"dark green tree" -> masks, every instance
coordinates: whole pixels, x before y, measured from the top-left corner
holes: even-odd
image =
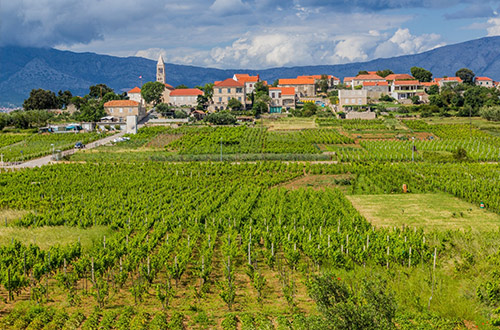
[[[428,88],[427,93],[429,95],[434,95],[439,94],[439,86],[437,85],[433,85]]]
[[[367,75],[368,73],[368,71],[364,70],[362,70],[358,72],[358,75]]]
[[[71,92],[68,90],[64,91],[60,90],[59,89],[57,97],[58,107],[61,109],[65,109],[71,102],[72,97],[73,97]]]
[[[172,111],[168,105],[164,103],[158,103],[160,104],[156,105],[155,110],[163,116],[166,116],[172,114]]]
[[[393,322],[396,312],[397,305],[392,293],[388,293],[386,282],[376,277],[365,279],[362,281],[346,283],[344,280],[336,276],[324,274],[325,275],[315,276],[308,284],[308,291],[310,295],[315,301],[320,312],[324,317],[329,325],[334,329],[345,330],[360,329],[380,329],[387,330],[396,328]]]
[[[412,67],[410,71],[411,71],[411,75],[421,82],[430,82],[432,79],[432,73],[429,71],[423,68],[417,67]]]
[[[110,92],[114,92],[113,89],[104,84],[98,84],[89,87],[89,94],[88,94],[90,98],[101,98],[105,95]]]
[[[143,85],[141,90],[141,94],[143,98],[147,103],[151,103],[155,106],[160,103],[162,99],[162,95],[165,89],[165,85],[163,83],[159,82],[148,82]]]
[[[457,78],[458,77],[466,84],[472,85],[474,82],[475,73],[471,70],[467,68],[461,68],[463,69],[459,69],[455,74]]]
[[[259,100],[260,101],[256,101],[253,106],[253,110],[255,111],[255,115],[256,117],[264,113],[268,112],[268,105],[266,102]]]
[[[58,108],[58,101],[54,92],[48,90],[40,89],[32,89],[29,96],[24,102],[22,107],[26,110],[34,110],[53,109]]]
[[[91,99],[84,104],[82,104],[78,115],[77,116],[78,120],[89,122],[95,122],[99,121],[102,117],[107,116],[103,106],[103,102],[95,99]]]
[[[228,108],[232,110],[241,110],[243,106],[241,102],[238,100],[234,98],[231,98],[228,102]]]
[[[221,111],[219,112],[210,114],[205,117],[205,121],[215,125],[232,125],[236,123],[236,117],[227,111]]]
[[[175,89],[188,89],[188,86],[184,85],[186,84],[181,84],[177,86],[176,85]]]
[[[384,69],[386,70],[380,70],[376,72],[379,76],[384,78],[391,74],[394,74],[394,72],[388,69]]]

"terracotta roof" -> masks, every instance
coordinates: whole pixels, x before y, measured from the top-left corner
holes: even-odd
[[[104,107],[117,107],[134,106],[138,106],[139,104],[140,103],[135,101],[129,100],[114,100],[104,103]]]
[[[298,79],[303,78],[312,78],[317,80],[321,80],[322,79],[322,75],[303,75],[301,76],[297,76]],[[331,75],[327,75],[327,79],[332,79],[332,76]]]
[[[295,88],[291,87],[281,87],[282,95],[295,95]]]
[[[196,88],[191,88],[193,89],[177,89],[173,90],[170,94],[170,96],[194,96],[201,95],[205,94],[200,90]]]
[[[364,86],[388,86],[388,82],[387,81],[375,82],[369,82],[365,81],[361,84]]]
[[[247,77],[241,77],[236,80],[243,83],[252,82],[258,82],[259,80],[259,76],[249,76]]]
[[[447,77],[445,78],[434,78],[435,82],[446,81],[457,81],[461,83],[462,81],[462,79],[458,77]]]
[[[138,87],[134,87],[134,88],[128,91],[127,94],[140,93],[141,93],[141,89]]]
[[[235,79],[239,81],[241,78],[250,77],[249,74],[235,74],[233,75],[237,78]]]
[[[415,78],[409,74],[391,74],[387,76],[384,78],[387,80],[414,80]]]
[[[394,81],[394,85],[420,85],[420,82],[417,80],[403,80],[399,81]]]
[[[175,88],[174,87],[170,85],[165,83],[165,87],[168,89],[173,91]]]
[[[420,85],[423,86],[429,87],[435,85],[440,85],[436,82],[421,82]]]
[[[214,85],[214,87],[244,87],[244,84],[240,82],[236,81],[231,78],[229,78],[223,81],[217,82]]]
[[[361,74],[363,75],[359,75],[352,79],[355,80],[385,80],[385,79],[376,74]]]
[[[314,79],[312,78],[296,78],[294,79],[279,79],[279,85],[310,85],[315,83]]]
[[[479,81],[493,81],[491,78],[487,77],[476,77],[476,80]]]
[[[349,82],[353,82],[351,81],[355,78],[353,77],[344,77],[344,83]]]

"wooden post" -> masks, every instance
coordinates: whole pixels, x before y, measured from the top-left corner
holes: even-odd
[[[387,257],[386,268],[388,269],[389,267],[389,263],[390,249],[388,245],[387,247]]]
[[[408,267],[411,267],[411,261],[412,249],[410,246],[409,251],[409,258]]]
[[[94,259],[92,256],[91,261],[91,279],[93,284],[95,285],[94,269]]]
[[[431,295],[428,302],[428,309],[430,308],[430,304],[432,299],[433,299],[434,286],[435,280],[435,274],[436,262],[437,252],[437,248],[435,248],[434,254],[433,267],[432,284],[431,291]]]

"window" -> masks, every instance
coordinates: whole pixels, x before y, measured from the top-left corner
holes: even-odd
[[[238,99],[241,103],[241,97],[238,97]]]
[[[110,113],[113,113],[113,109],[111,107],[109,110]]]
[[[119,112],[122,113],[123,113],[123,108],[119,108]]]
[[[228,88],[227,91],[227,93],[231,93],[231,88]]]
[[[129,108],[128,111],[130,113],[132,113],[132,108]]]
[[[231,97],[228,97],[227,100],[230,101],[231,99]]]
[[[249,87],[252,87],[252,84],[249,84]]]
[[[222,102],[222,97],[219,97],[219,102]]]
[[[279,93],[278,94],[278,98],[281,98],[282,96],[281,92]]]
[[[272,92],[271,95],[272,99],[273,98],[277,97],[275,96],[275,92]]]
[[[360,99],[362,98],[358,99],[358,104],[361,105],[362,103],[362,99]]]
[[[242,88],[236,88],[236,93],[242,93]]]

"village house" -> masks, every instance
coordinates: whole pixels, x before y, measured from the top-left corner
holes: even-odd
[[[141,89],[138,87],[134,87],[134,88],[128,91],[127,94],[127,95],[130,101],[131,100],[141,103],[142,103]]]
[[[445,86],[455,86],[462,83],[463,82],[461,78],[457,77],[445,77],[443,78],[434,78],[434,82],[437,83],[438,83],[439,87],[441,88]]]
[[[357,76],[352,79],[352,83],[351,85],[353,89],[357,86],[362,86],[363,82],[386,82],[385,78],[381,77],[376,74],[370,73],[368,74],[362,74]]]
[[[354,77],[344,77],[343,84],[349,87],[353,86],[352,85],[352,79],[353,81]]]
[[[345,107],[354,106],[359,106],[366,105],[368,100],[368,90],[358,90],[350,89],[352,90],[346,89],[348,90],[339,90],[338,94],[339,100],[339,104],[340,110],[344,110]]]
[[[204,94],[202,90],[195,88],[190,89],[176,89],[170,92],[170,103],[175,106],[184,106],[195,107],[197,104],[198,95],[199,96]]]
[[[248,94],[252,93],[255,89],[255,84],[260,81],[260,79],[259,75],[255,76],[251,76],[248,74],[234,74],[233,79],[234,80],[244,84],[245,86],[246,93]]]
[[[490,88],[495,87],[494,81],[491,78],[487,77],[476,77],[475,79],[475,83],[477,86],[481,86]]]
[[[406,100],[411,100],[411,98],[415,96],[421,88],[419,80],[403,80],[399,81],[393,81],[391,87],[391,96],[398,101],[405,103]]]
[[[386,76],[385,79],[388,82],[390,82],[398,80],[415,80],[415,78],[409,74],[390,74]]]
[[[297,79],[307,78],[312,79],[310,78],[314,79],[315,83],[317,83],[325,77],[328,84],[328,88],[331,88],[340,84],[340,79],[331,75],[304,75],[300,76],[297,76]]]
[[[293,78],[291,79],[279,79],[278,87],[293,87],[295,90],[295,94],[299,97],[313,97],[316,95],[315,82],[314,78]]]
[[[136,101],[130,100],[112,100],[104,103],[104,108],[108,116],[112,117],[117,118],[119,122],[125,122],[128,116],[136,116],[138,121],[145,117],[146,113],[144,108],[141,103]]]
[[[288,110],[296,107],[296,101],[295,88],[291,87],[269,87],[269,95],[271,99],[270,109],[270,113],[282,113],[283,109]]]
[[[246,98],[246,93],[245,84],[230,78],[223,81],[219,81],[215,82],[213,89],[213,110],[222,110],[227,109],[228,102],[233,98],[241,102],[245,108],[247,103]]]

